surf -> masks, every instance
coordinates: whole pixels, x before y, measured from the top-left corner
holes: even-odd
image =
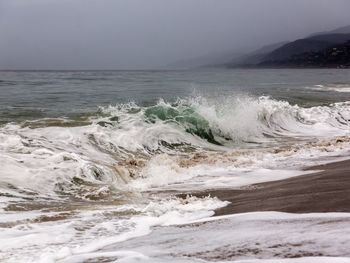
[[[348,135],[350,130],[350,103],[346,102],[307,108],[267,97],[233,96],[212,99],[198,96],[167,102],[161,99],[156,104],[145,107],[130,103],[98,108],[98,112],[86,119],[83,123],[68,119],[41,119],[19,123],[10,123],[0,127],[0,144],[2,172],[1,189],[2,196],[9,198],[49,198],[56,199],[73,197],[88,200],[112,200],[134,190],[157,186],[165,186],[169,183],[192,180],[209,170],[214,174],[219,165],[225,169],[246,169],[269,168],[261,163],[261,157],[277,167],[285,154],[293,155],[296,161],[301,156],[311,156],[315,151],[322,155],[340,153],[349,140],[341,137]],[[324,146],[324,150],[320,152],[321,145],[334,138],[334,147]]]

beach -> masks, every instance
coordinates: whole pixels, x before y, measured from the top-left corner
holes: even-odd
[[[215,211],[216,216],[238,213],[243,213],[261,211],[275,211],[291,213],[342,212],[350,212],[350,160],[349,160],[310,167],[306,170],[314,170],[318,172],[303,175],[283,180],[252,185],[248,188],[244,189],[218,189],[195,193],[191,194],[198,197],[210,196],[219,198],[220,200],[229,201],[228,205]]]

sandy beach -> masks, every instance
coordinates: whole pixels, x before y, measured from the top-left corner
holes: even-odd
[[[193,193],[193,195],[199,197],[211,195],[213,197],[217,197],[222,200],[231,202],[228,206],[216,210],[216,216],[236,213],[240,213],[262,211],[274,211],[295,213],[332,212],[350,212],[350,160],[338,162],[307,168],[307,170],[323,170],[319,172],[303,175],[284,180],[264,183],[252,185],[249,189],[233,189],[211,190],[203,192]]]

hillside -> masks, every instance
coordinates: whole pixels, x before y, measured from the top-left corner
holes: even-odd
[[[343,43],[350,39],[350,34],[330,34],[324,35],[315,36],[303,39],[300,39],[293,42],[287,44],[273,51],[264,57],[263,61],[274,61],[283,60],[295,55],[307,52],[315,52],[320,51],[333,45]]]
[[[266,55],[263,59],[265,61],[277,61],[285,59],[293,55],[306,52],[318,51],[328,47],[332,45],[332,43],[327,42],[314,39],[301,39],[287,44],[273,51]]]
[[[308,37],[289,42],[279,43],[261,48],[256,51],[237,58],[233,59],[228,63],[224,65],[229,68],[252,67],[260,67],[263,65],[268,65],[277,64],[280,62],[285,63],[294,59],[297,55],[304,54],[310,54],[323,51],[335,45],[344,43],[350,40],[350,25],[344,27],[338,28],[334,30],[325,32],[321,32],[310,35]]]
[[[336,45],[317,52],[306,52],[294,55],[286,59],[278,61],[265,61],[259,64],[260,67],[313,67],[346,68],[350,68],[350,40],[345,43]]]
[[[248,52],[248,48],[246,49],[208,54],[204,56],[181,60],[166,66],[167,69],[182,69],[205,68],[221,68],[219,67],[234,68],[261,67],[264,65],[277,65],[282,64],[286,67],[290,61],[294,61],[296,59],[304,60],[304,56],[311,56],[316,53],[321,52],[325,52],[326,49],[336,45],[345,43],[350,40],[350,25],[325,32],[319,32],[300,39],[289,42],[282,42],[276,43],[262,47],[253,51]]]

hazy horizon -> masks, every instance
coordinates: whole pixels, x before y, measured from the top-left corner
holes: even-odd
[[[350,2],[345,0],[328,1],[324,0],[295,1],[267,0],[230,1],[198,0],[150,0],[146,2],[134,0],[101,1],[91,0],[10,0],[12,1],[0,0],[0,28],[2,35],[0,39],[0,70],[112,70],[135,69],[158,69],[165,65],[186,59],[190,59],[207,55],[232,52],[243,52],[281,41],[290,41],[316,32],[330,30],[350,24],[348,13]]]

